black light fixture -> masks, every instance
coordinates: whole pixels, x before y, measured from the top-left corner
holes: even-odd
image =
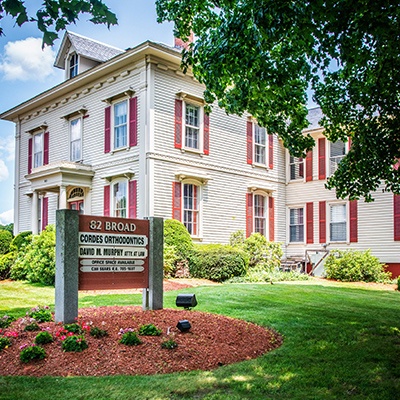
[[[189,309],[194,307],[197,305],[197,301],[195,295],[196,294],[179,294],[176,299],[176,306],[179,307],[184,307],[185,309]]]
[[[179,320],[178,325],[177,323],[177,328],[178,328],[180,332],[186,332],[190,330],[191,326],[190,322],[187,320]]]

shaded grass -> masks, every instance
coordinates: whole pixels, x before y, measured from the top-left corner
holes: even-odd
[[[257,359],[223,367],[212,371],[198,371],[165,375],[143,376],[86,377],[54,378],[0,377],[0,399],[63,399],[67,398],[82,399],[274,399],[399,399],[400,381],[400,329],[399,310],[400,292],[392,292],[313,285],[259,284],[232,284],[227,285],[186,289],[178,293],[195,293],[199,303],[195,310],[217,313],[243,319],[276,329],[284,336],[284,343],[280,348]],[[141,295],[85,295],[80,297],[80,307],[107,305],[141,305]],[[3,284],[0,288],[1,313],[4,309],[16,316],[29,300],[27,296],[20,305],[13,297],[11,308],[3,298]],[[178,292],[166,292],[164,298],[165,308],[175,308],[175,299]],[[29,285],[37,297],[42,289]],[[45,291],[44,295],[47,300],[51,297]],[[35,303],[28,306],[38,305],[35,296]]]

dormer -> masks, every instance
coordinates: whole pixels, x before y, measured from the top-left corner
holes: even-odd
[[[65,70],[65,79],[70,79],[81,73],[102,63],[107,61],[125,51],[105,44],[78,34],[67,31],[64,36],[55,60],[54,66],[61,69]]]

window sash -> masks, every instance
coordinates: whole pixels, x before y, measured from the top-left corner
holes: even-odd
[[[43,150],[44,142],[43,133],[39,133],[41,134],[36,134],[33,139],[33,166],[34,168],[39,167],[43,165]]]
[[[198,236],[198,223],[199,213],[197,197],[197,191],[198,189],[196,185],[192,184],[184,184],[183,203],[183,223],[187,229],[190,234],[194,236]]]
[[[258,164],[266,164],[266,129],[257,125],[258,124],[254,124],[254,162]]]
[[[127,145],[127,119],[128,109],[127,100],[125,100],[114,104],[113,111],[114,109],[114,148],[116,149],[128,146]]]
[[[302,208],[292,208],[291,210],[290,208],[290,213],[289,232],[290,242],[304,242],[304,209]]]
[[[81,137],[82,133],[81,126],[81,118],[76,118],[78,119],[71,120],[70,123],[70,157],[71,161],[80,161],[81,159]]]
[[[127,182],[125,181],[120,181],[122,182],[118,182],[114,183],[113,188],[113,211],[114,217],[126,218],[127,216]]]
[[[330,205],[330,241],[335,242],[342,242],[347,240],[347,225],[346,204],[342,204],[338,205]]]
[[[262,195],[254,195],[254,231],[263,235],[264,236],[266,236],[266,225],[267,227],[266,218],[267,218],[266,211],[266,197]]]
[[[346,153],[345,143],[343,141],[339,140],[339,141],[332,143],[330,143],[330,175],[334,174],[337,169],[339,164],[343,159],[345,157]]]
[[[72,54],[70,58],[69,67],[69,74],[70,78],[71,78],[75,77],[78,73],[78,55],[76,54]]]
[[[186,147],[198,150],[200,149],[200,107],[189,103],[185,103],[185,147]]]
[[[290,180],[304,179],[304,162],[303,158],[294,157],[290,156],[289,166],[290,170]]]

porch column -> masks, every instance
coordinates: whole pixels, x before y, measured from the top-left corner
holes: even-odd
[[[38,204],[39,194],[37,191],[33,191],[32,199],[32,203],[31,216],[32,216],[31,225],[32,234],[38,234],[39,232],[38,219]]]
[[[60,186],[59,203],[59,209],[67,209],[67,193],[65,184]]]

